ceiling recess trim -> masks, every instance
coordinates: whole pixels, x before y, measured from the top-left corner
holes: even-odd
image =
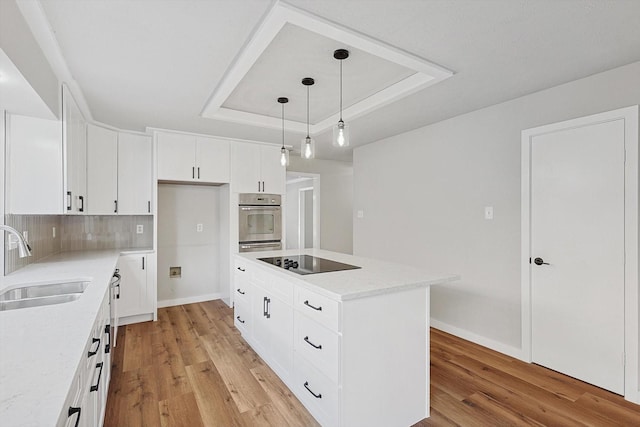
[[[244,47],[227,70],[205,105],[201,113],[201,117],[277,129],[282,126],[281,119],[253,113],[226,108],[222,105],[286,24],[292,24],[376,56],[415,71],[414,74],[344,109],[342,115],[345,120],[352,120],[397,100],[403,98],[452,76],[453,72],[417,56],[312,14],[281,1],[277,1],[258,26]],[[331,128],[339,120],[339,112],[311,126],[310,130],[312,134],[318,134]],[[287,120],[287,129],[302,133],[306,133],[306,123]]]

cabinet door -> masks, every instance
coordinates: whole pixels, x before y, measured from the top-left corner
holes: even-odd
[[[282,375],[288,376],[292,372],[293,362],[293,308],[278,298],[272,296],[268,305],[268,313],[269,315],[271,339],[269,351],[272,357],[272,361],[276,364],[276,369]]]
[[[136,254],[124,255],[119,258],[118,265],[121,277],[120,290],[120,298],[118,301],[118,315],[120,318],[130,316],[145,314],[150,312],[149,303],[152,296],[149,288],[147,285],[147,268],[148,266],[147,255]]]
[[[230,178],[230,156],[229,141],[211,138],[196,137],[196,179],[201,182],[216,183],[228,183]]]
[[[177,181],[196,181],[195,166],[195,153],[196,137],[191,135],[167,133],[157,133],[157,164],[158,180]]]
[[[150,214],[151,210],[153,175],[152,170],[152,141],[150,137],[120,132],[118,136],[118,213],[129,215]]]
[[[293,308],[270,292],[259,286],[254,285],[253,290],[252,337],[277,373],[282,376],[287,376],[291,373],[293,357]]]
[[[62,152],[61,123],[57,121],[14,115],[7,115],[7,125],[6,129],[7,139],[6,180],[7,213],[16,214],[59,214],[63,213],[62,194],[63,190],[62,167]]]
[[[86,122],[73,98],[67,88],[63,85],[63,136],[64,170],[63,178],[64,182],[64,199],[65,213],[70,214],[84,214],[86,205]]]
[[[260,146],[261,160],[261,178],[263,182],[262,188],[262,192],[273,194],[285,194],[286,168],[281,165],[280,160],[280,148],[271,146]]]
[[[118,175],[117,171],[118,165],[118,133],[112,130],[89,124],[87,128],[87,193],[86,208],[88,214],[101,215],[116,214],[118,210],[117,202],[118,196]]]
[[[234,192],[243,193],[253,193],[262,192],[261,174],[260,169],[261,165],[260,155],[260,146],[256,144],[237,142],[233,142],[231,146],[231,152],[232,160],[231,169],[232,177],[231,184]]]

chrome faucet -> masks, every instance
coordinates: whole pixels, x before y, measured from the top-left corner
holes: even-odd
[[[31,248],[26,240],[23,235],[13,228],[9,226],[0,224],[0,229],[10,233],[17,237],[17,243],[19,251],[19,256],[22,258],[27,256],[31,256]]]

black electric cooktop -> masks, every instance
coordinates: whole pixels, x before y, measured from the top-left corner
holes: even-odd
[[[342,263],[318,257],[307,255],[292,255],[285,257],[276,257],[258,258],[258,260],[283,268],[301,275],[315,274],[320,273],[357,269],[362,267]]]

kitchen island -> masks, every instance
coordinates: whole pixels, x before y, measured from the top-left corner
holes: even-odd
[[[236,255],[234,262],[233,300],[235,324],[245,339],[281,378],[317,420],[324,426],[409,426],[429,416],[429,286],[458,280],[456,275],[432,273],[406,266],[316,249],[245,253]],[[336,262],[358,268],[314,273]],[[272,258],[268,264],[260,258]]]

